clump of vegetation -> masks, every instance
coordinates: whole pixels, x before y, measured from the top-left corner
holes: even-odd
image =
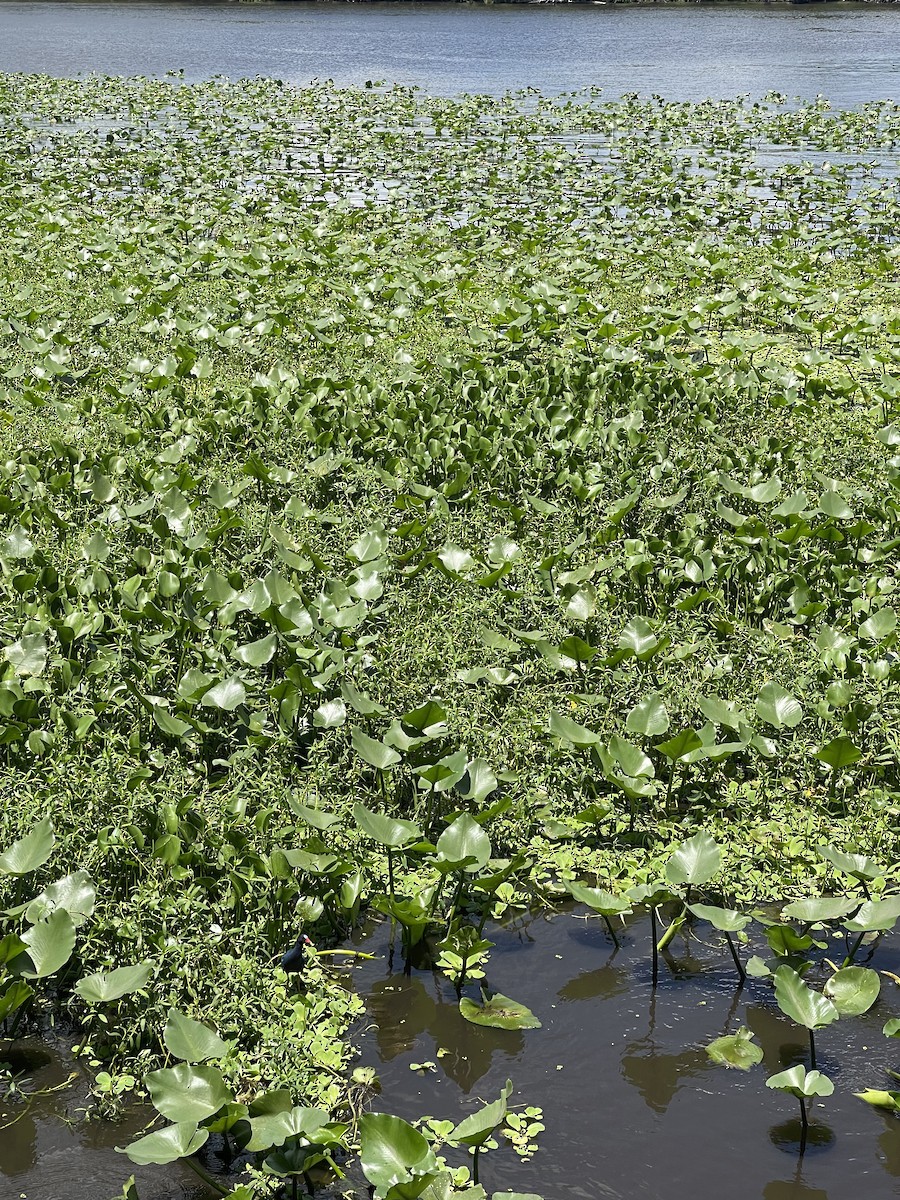
[[[166,1153],[190,1153],[200,1126],[225,1138],[241,1123],[305,1111],[265,1161],[290,1192],[357,1137],[346,1032],[361,1004],[334,976],[325,953],[374,909],[393,923],[407,969],[432,947],[471,1019],[509,1019],[516,1003],[487,987],[488,921],[514,903],[543,902],[566,889],[613,924],[633,904],[677,903],[676,923],[705,919],[724,934],[741,983],[740,937],[753,902],[798,897],[848,933],[845,972],[895,906],[897,791],[898,332],[895,165],[900,115],[889,102],[834,114],[823,101],[789,107],[783,97],[694,105],[598,95],[431,98],[407,88],[290,88],[278,82],[9,78],[0,81],[0,597],[1,865],[55,834],[53,880],[42,857],[0,879],[9,928],[2,1016],[22,1023],[64,1008],[109,1112],[166,1072],[203,1073],[220,1105],[168,1140]],[[163,1066],[170,1013],[214,1027],[228,1049],[218,1065]],[[803,933],[769,931],[779,1004]],[[403,1130],[405,1186],[438,1187],[427,1152]],[[313,938],[297,978],[278,965],[303,933]],[[849,876],[864,899],[835,912]],[[802,1102],[822,1080],[785,1081]],[[274,1093],[288,1106],[254,1113]],[[716,842],[729,851],[707,871]]]

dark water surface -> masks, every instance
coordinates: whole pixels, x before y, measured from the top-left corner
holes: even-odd
[[[175,1],[120,3],[0,0],[0,72],[44,72],[64,77],[89,72],[151,76],[182,68],[187,78],[272,76],[299,83],[328,78],[344,85],[379,79],[417,85],[436,94],[467,92],[497,93],[528,86],[553,94],[599,84],[613,97],[632,91],[681,99],[763,94],[770,90],[809,97],[822,93],[842,108],[870,99],[900,99],[900,8],[865,5],[736,5],[696,8],[621,8],[602,4],[517,7],[437,4],[231,4]]]
[[[651,983],[648,921],[632,918],[618,952],[598,920],[563,914],[554,917],[526,916],[488,934],[496,944],[488,966],[490,987],[528,1005],[544,1023],[540,1030],[515,1032],[477,1028],[460,1017],[454,987],[440,975],[415,970],[410,978],[387,969],[387,930],[383,926],[363,945],[381,956],[354,969],[351,979],[367,1002],[370,1024],[362,1034],[363,1062],[376,1067],[384,1088],[375,1106],[411,1119],[423,1114],[459,1121],[483,1101],[495,1100],[508,1076],[516,1087],[513,1103],[542,1106],[546,1125],[536,1157],[524,1164],[506,1144],[481,1159],[485,1188],[539,1193],[551,1200],[821,1200],[885,1200],[900,1195],[900,1122],[864,1105],[851,1092],[890,1085],[884,1070],[900,1066],[900,1045],[882,1037],[883,1022],[900,1011],[900,989],[885,976],[881,998],[865,1017],[845,1018],[816,1034],[819,1065],[835,1082],[834,1096],[809,1105],[815,1136],[801,1163],[798,1158],[799,1108],[795,1099],[765,1088],[766,1077],[807,1058],[807,1035],[778,1012],[770,982],[750,979],[740,992],[730,957],[708,925],[689,941],[676,938],[654,999]],[[712,1065],[703,1047],[747,1024],[765,1051],[765,1062],[747,1073]],[[868,965],[897,972],[900,960],[888,943]],[[410,1063],[434,1063],[429,1073],[412,1072]],[[829,955],[840,962],[842,942]]]
[[[156,1115],[151,1108],[142,1110],[117,1123],[83,1118],[91,1106],[89,1072],[69,1054],[65,1042],[52,1038],[40,1039],[20,1039],[12,1046],[0,1039],[0,1061],[10,1065],[18,1078],[21,1095],[0,1095],[0,1200],[111,1200],[121,1194],[124,1182],[134,1173],[141,1200],[206,1200],[211,1194],[192,1171],[178,1163],[168,1167],[137,1168],[114,1148],[131,1143]]]

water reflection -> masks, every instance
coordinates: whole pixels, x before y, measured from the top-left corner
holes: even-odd
[[[367,1004],[374,1023],[374,1033],[381,1062],[389,1062],[412,1051],[423,1034],[428,1034],[431,1045],[422,1049],[434,1059],[439,1070],[466,1094],[489,1072],[495,1055],[513,1059],[518,1058],[525,1047],[522,1031],[485,1029],[465,1021],[459,1012],[455,994],[446,995],[437,976],[429,978],[434,994],[430,993],[422,978],[395,974],[373,984],[367,996]]]

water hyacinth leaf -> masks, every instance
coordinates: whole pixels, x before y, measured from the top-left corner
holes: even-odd
[[[462,997],[459,1003],[459,1010],[464,1019],[473,1024],[495,1028],[510,1030],[536,1029],[541,1027],[541,1022],[528,1007],[502,994],[496,993],[489,1000],[485,1000],[480,1004],[467,997]]]
[[[499,1099],[488,1104],[466,1118],[453,1129],[449,1136],[451,1142],[468,1146],[482,1146],[506,1118],[508,1110],[508,1101],[513,1089],[512,1081],[508,1079],[500,1094]]]
[[[429,1175],[437,1169],[433,1151],[424,1136],[402,1119],[388,1114],[367,1112],[359,1118],[360,1164],[365,1177],[375,1190],[375,1196],[382,1200],[395,1185],[410,1183],[421,1184],[421,1192],[427,1185]]]
[[[138,1165],[165,1165],[194,1154],[205,1144],[209,1136],[209,1130],[198,1128],[196,1122],[184,1121],[146,1135],[126,1148],[116,1147],[117,1152],[125,1154],[133,1162]]]
[[[857,1016],[868,1011],[877,1000],[880,990],[880,977],[876,971],[857,966],[849,966],[836,971],[827,981],[824,987],[824,993],[834,1004],[841,1016]]]
[[[669,859],[666,866],[666,875],[671,884],[701,886],[710,881],[721,867],[721,849],[708,832],[702,831],[681,843]]]
[[[438,861],[446,864],[453,869],[463,869],[471,873],[479,870],[487,864],[491,855],[491,847],[490,840],[480,824],[469,813],[463,813],[445,829],[439,838],[436,846]]]
[[[651,737],[664,734],[669,726],[669,717],[664,703],[659,693],[654,692],[644,698],[628,713],[626,720],[626,730],[634,735]]]
[[[223,1057],[230,1050],[230,1044],[221,1039],[215,1032],[203,1024],[170,1007],[163,1035],[163,1041],[168,1051],[176,1058],[188,1063],[199,1063]]]
[[[48,643],[43,634],[26,634],[13,643],[5,647],[4,654],[5,660],[11,664],[16,675],[25,678],[39,677],[45,671],[48,655]]]
[[[839,1011],[831,1000],[808,987],[797,972],[787,965],[780,965],[774,973],[775,996],[780,1009],[792,1020],[811,1031],[828,1025],[839,1018]]]
[[[23,969],[20,973],[26,978],[44,978],[53,974],[68,962],[74,950],[75,944],[75,927],[71,917],[64,909],[58,909],[48,918],[39,922],[22,934],[22,941],[26,944],[33,969]]]
[[[182,1062],[176,1066],[152,1072],[145,1076],[144,1082],[154,1106],[163,1116],[174,1123],[192,1122],[197,1123],[206,1120],[234,1099],[220,1072],[215,1068]]]
[[[724,1067],[746,1071],[763,1061],[763,1049],[753,1041],[754,1035],[747,1027],[741,1026],[734,1035],[723,1036],[716,1039],[705,1048],[712,1061]]]
[[[231,713],[246,701],[246,690],[242,681],[236,675],[221,680],[204,693],[201,699],[202,705]]]
[[[49,859],[55,844],[55,833],[50,816],[41,819],[24,837],[17,841],[0,856],[0,873],[15,876],[23,876],[37,869]]]
[[[374,841],[383,846],[394,849],[409,845],[421,838],[422,832],[419,826],[410,821],[391,817],[385,814],[377,813],[360,804],[354,804],[352,811],[354,819],[362,832]]]
[[[379,771],[386,771],[400,762],[401,756],[397,751],[381,742],[370,737],[358,727],[353,727],[351,731],[351,741],[353,748],[360,757],[371,766]]]
[[[862,753],[850,738],[842,736],[832,740],[815,752],[814,757],[828,766],[835,772],[853,764],[861,758]]]
[[[780,685],[772,681],[763,684],[755,703],[756,710],[761,719],[777,729],[797,727],[802,719],[802,709],[796,698]]]
[[[98,1004],[109,1003],[145,988],[154,971],[154,964],[150,962],[116,968],[106,973],[98,972],[84,977],[76,983],[74,991],[89,1004]]]

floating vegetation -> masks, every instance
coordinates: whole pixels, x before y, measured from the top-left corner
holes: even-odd
[[[473,1194],[467,1167],[446,1168],[421,1130],[366,1108],[369,1085],[354,1079],[346,1031],[362,1009],[327,955],[374,910],[389,922],[405,972],[435,968],[451,979],[468,1020],[540,1032],[530,1008],[490,989],[490,922],[511,908],[573,897],[600,918],[612,941],[635,904],[651,911],[654,986],[670,939],[699,920],[721,934],[738,980],[772,978],[772,1003],[808,1032],[811,1062],[768,1081],[799,1099],[806,1142],[806,1101],[832,1085],[816,1068],[816,1032],[877,1002],[877,978],[859,961],[900,918],[897,749],[900,335],[897,158],[900,106],[876,102],[846,113],[781,97],[695,105],[599,95],[432,98],[399,86],[290,88],[278,82],[9,78],[0,81],[0,573],[3,946],[0,1010],[10,1036],[54,1013],[70,1019],[107,1114],[142,1096],[170,1123],[124,1149],[142,1162],[190,1161],[211,1137],[221,1149],[221,1188],[308,1194],[341,1173],[354,1150],[377,1196]],[[507,1093],[442,1139],[479,1157],[506,1112]],[[806,984],[803,965],[822,925],[845,943],[823,992]],[[752,1045],[741,1032],[714,1051],[726,1065],[753,1065]],[[751,916],[764,926],[770,958],[745,954]],[[754,906],[787,904],[778,922]]]

